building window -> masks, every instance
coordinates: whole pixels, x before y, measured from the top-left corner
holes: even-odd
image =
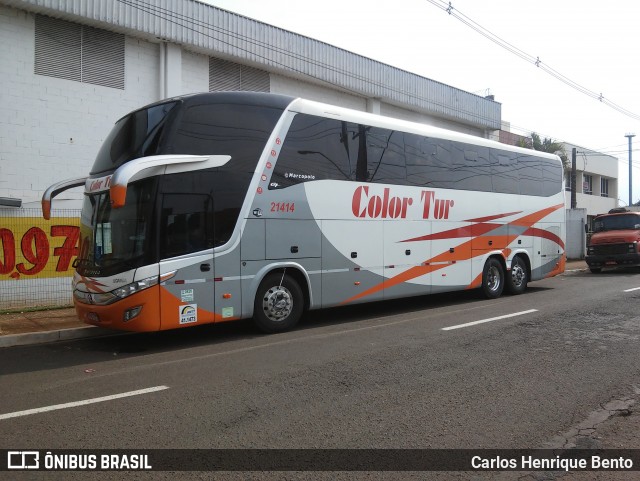
[[[565,190],[567,191],[571,191],[571,185],[572,185],[571,181],[572,179],[570,170],[565,173]]]
[[[601,196],[604,197],[609,197],[609,179],[603,178],[601,178]]]
[[[35,51],[34,74],[60,78],[85,83],[120,89],[124,90],[124,35],[36,14],[35,21]]]
[[[245,91],[270,92],[270,77],[268,72],[236,63],[210,57],[209,62],[209,91]]]
[[[585,194],[592,195],[593,191],[593,177],[594,176],[585,174],[584,176],[583,189],[583,193]]]

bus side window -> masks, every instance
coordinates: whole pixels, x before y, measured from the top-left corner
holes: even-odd
[[[519,194],[520,190],[518,169],[519,165],[517,161],[517,154],[512,152],[499,150],[491,148],[491,169],[493,185],[493,191],[499,193]]]
[[[550,196],[555,194],[561,189],[562,177],[562,167],[560,163],[550,159],[542,159],[542,175],[543,179],[542,192],[542,196]]]
[[[358,151],[357,126],[351,123],[304,114],[297,114],[294,119],[285,139],[272,176],[269,189],[283,188],[304,182],[318,180],[351,180],[355,174]]]
[[[529,195],[540,196],[542,192],[542,182],[539,181],[542,177],[542,171],[541,159],[530,155],[519,155],[517,161],[519,177],[520,193],[522,195]]]
[[[406,171],[407,185],[426,186],[433,182],[433,173],[434,167],[432,163],[432,158],[437,148],[433,143],[429,143],[426,139],[418,135],[405,133],[404,136],[406,167]]]
[[[405,142],[407,173],[407,181],[409,185],[417,185],[426,186],[434,188],[453,188],[451,173],[451,142],[447,140],[424,137],[412,134],[405,134]]]
[[[451,161],[449,174],[451,183],[450,188],[466,190],[490,192],[492,190],[491,177],[488,148],[459,142],[451,142]]]
[[[406,174],[405,145],[402,131],[400,132],[374,127],[365,127],[366,134],[367,172],[367,180],[372,182],[383,183],[398,184],[402,185],[406,184]]]

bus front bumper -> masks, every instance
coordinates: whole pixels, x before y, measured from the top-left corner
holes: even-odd
[[[159,286],[154,286],[107,305],[100,305],[83,302],[74,295],[74,304],[78,318],[87,324],[112,329],[137,332],[159,331],[160,327],[159,296]]]

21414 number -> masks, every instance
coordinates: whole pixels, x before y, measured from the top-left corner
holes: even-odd
[[[295,203],[291,202],[271,202],[271,212],[275,212],[292,213],[295,211]]]

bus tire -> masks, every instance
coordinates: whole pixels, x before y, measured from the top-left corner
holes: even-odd
[[[255,324],[261,332],[270,333],[283,332],[294,327],[301,317],[304,307],[304,298],[301,288],[293,278],[283,273],[274,272],[267,275],[262,281],[257,291],[254,306],[254,314],[253,319]]]
[[[503,292],[505,280],[504,270],[502,265],[496,258],[489,258],[486,262],[483,270],[482,283],[482,290],[485,297],[491,299],[498,298]]]
[[[511,271],[506,276],[506,286],[509,293],[516,295],[524,293],[527,287],[528,280],[527,267],[524,261],[519,255],[513,258],[511,265]]]
[[[601,273],[602,269],[601,268],[591,267],[589,269],[591,273],[596,274],[597,274]]]

